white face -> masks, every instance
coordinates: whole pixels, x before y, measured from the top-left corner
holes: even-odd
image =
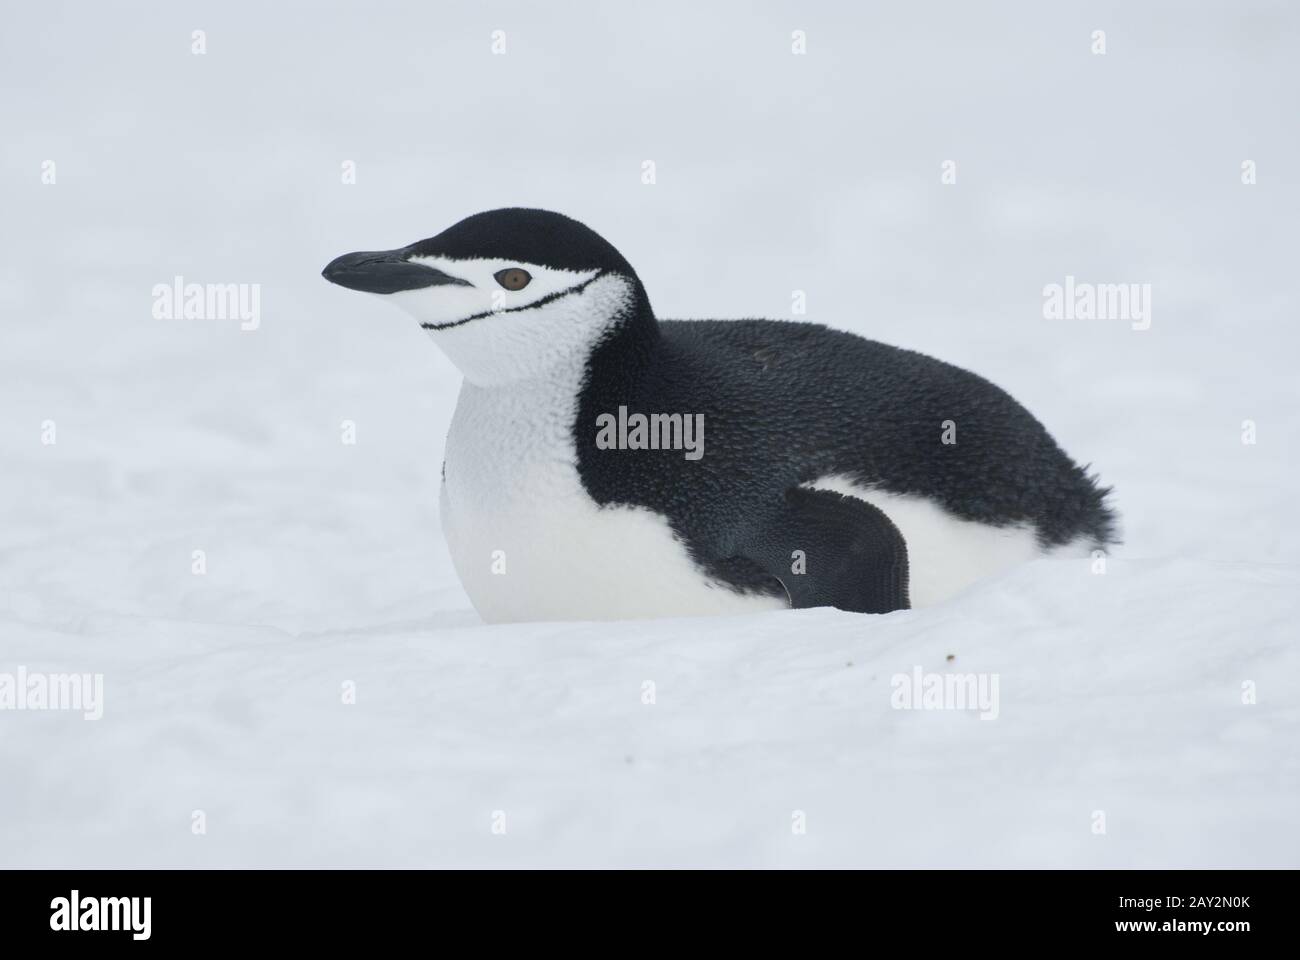
[[[494,259],[451,259],[440,257],[412,257],[409,261],[431,267],[468,283],[438,285],[381,295],[415,318],[470,382],[483,387],[512,382],[548,372],[564,360],[584,361],[588,350],[617,318],[633,294],[630,282],[621,275],[594,270],[568,271],[517,261]]]

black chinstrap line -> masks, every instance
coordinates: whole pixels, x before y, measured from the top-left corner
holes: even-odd
[[[552,293],[534,302],[516,307],[484,311],[456,321],[442,324],[428,323],[420,323],[421,328],[428,330],[440,330],[454,328],[478,319],[508,313],[524,311],[540,307],[572,294],[580,293],[593,283],[611,271],[601,269],[597,274],[585,281],[570,288]]]

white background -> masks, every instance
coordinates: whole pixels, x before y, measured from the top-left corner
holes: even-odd
[[[1294,865],[1300,860],[1297,466],[1297,106],[1300,15],[1291,4],[1219,3],[1065,4],[163,3],[10,5],[0,39],[0,667],[105,674],[105,716],[0,711],[0,865],[612,865],[1103,866]],[[1079,562],[1039,562],[933,609],[869,618],[822,610],[723,620],[483,627],[457,583],[438,529],[436,483],[459,374],[399,310],[323,282],[319,269],[340,252],[406,245],[481,209],[520,204],[562,210],[602,232],[635,265],[661,317],[789,316],[792,290],[806,290],[809,319],[936,355],[999,382],[1114,488],[1125,540],[1100,576]],[[891,710],[889,677],[914,668],[998,673],[1001,716]],[[1041,289],[1069,275],[1091,283],[1151,283],[1153,322],[1044,320]],[[261,283],[261,322],[153,319],[151,288],[180,274],[190,283]],[[207,576],[191,575],[193,550],[207,551]],[[942,161],[957,161],[957,184],[940,184]],[[807,32],[807,55],[791,55],[793,30]],[[191,54],[192,30],[206,30],[207,54]],[[356,422],[356,446],[339,442],[343,419]],[[505,30],[507,54],[491,54],[492,30]],[[357,683],[357,704],[339,703],[344,681]],[[1090,53],[1095,29],[1106,30],[1106,55]],[[44,420],[57,423],[57,444],[40,443]],[[1246,159],[1258,164],[1258,184],[1241,184]]]

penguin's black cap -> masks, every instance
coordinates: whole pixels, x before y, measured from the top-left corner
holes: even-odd
[[[579,221],[551,211],[527,208],[501,208],[472,215],[433,237],[411,245],[405,251],[409,257],[436,256],[457,259],[496,258],[576,271],[599,269],[634,275],[631,266],[610,243]]]
[[[468,281],[437,269],[415,258],[438,257],[454,260],[494,259],[521,264],[532,264],[562,270],[616,272],[635,279],[633,269],[612,245],[580,222],[551,211],[522,208],[505,208],[472,215],[437,235],[400,249],[349,253],[336,258],[321,273],[330,282],[357,291],[384,294],[436,286],[470,286]]]

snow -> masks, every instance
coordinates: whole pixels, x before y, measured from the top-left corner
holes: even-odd
[[[1084,11],[1009,4],[996,15],[949,5],[900,9],[573,5],[562,15],[521,4],[464,8],[139,5],[129,24],[111,11],[58,2],[18,8],[0,39],[0,206],[0,668],[104,674],[104,719],[60,711],[0,711],[0,865],[789,866],[1294,866],[1300,863],[1300,673],[1295,636],[1300,566],[1294,481],[1300,428],[1294,260],[1296,124],[1284,124],[1300,17],[1283,5],[1223,3],[1185,14],[1101,4]],[[1038,560],[934,608],[869,618],[821,610],[699,620],[483,626],[457,583],[438,528],[436,481],[459,376],[398,310],[326,285],[318,270],[338,253],[406,244],[477,210],[516,202],[561,209],[600,229],[637,267],[661,316],[789,316],[792,290],[807,291],[808,317],[963,364],[1008,388],[1115,489],[1126,541],[1097,573],[1090,560]],[[1152,323],[1043,319],[1041,289],[1066,279],[1153,285]],[[261,283],[261,322],[154,319],[150,289],[180,275],[196,283]],[[999,712],[894,709],[892,678],[914,671],[998,676]],[[807,30],[809,55],[790,56],[790,30]],[[1107,55],[1088,54],[1093,29],[1107,30]],[[491,55],[491,30],[506,29],[509,53]],[[1259,183],[1241,185],[1242,160],[1258,162]],[[947,158],[958,161],[957,185],[938,183]],[[202,28],[209,52],[191,55],[191,30]],[[357,184],[340,184],[340,164],[356,160]],[[656,160],[657,183],[640,183],[644,159]],[[40,183],[44,160],[57,161],[57,183]]]

